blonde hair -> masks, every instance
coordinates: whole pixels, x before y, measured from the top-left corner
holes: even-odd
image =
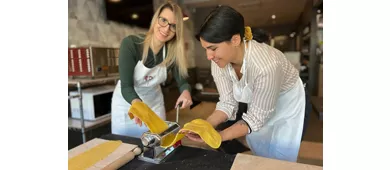
[[[175,36],[170,40],[166,44],[168,49],[166,57],[161,64],[162,64],[168,67],[175,63],[178,68],[179,75],[183,77],[188,77],[188,73],[187,71],[188,65],[187,58],[185,54],[184,42],[183,25],[183,16],[181,8],[176,4],[170,1],[168,1],[160,6],[156,11],[153,16],[149,30],[146,35],[144,42],[142,57],[142,61],[145,62],[148,55],[149,49],[152,45],[153,47],[152,41],[154,38],[153,33],[154,35],[154,28],[157,21],[158,23],[158,18],[163,9],[168,8],[172,10],[175,16],[176,22],[176,29]]]

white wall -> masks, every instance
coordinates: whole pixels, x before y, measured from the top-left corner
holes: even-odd
[[[148,31],[145,29],[136,27],[132,27],[122,24],[117,23],[112,21],[106,21],[105,13],[104,0],[68,0],[68,45],[84,46],[95,45],[93,46],[112,47],[119,48],[121,40],[125,37],[131,34],[142,33]]]

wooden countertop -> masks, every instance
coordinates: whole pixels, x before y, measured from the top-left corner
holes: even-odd
[[[260,169],[273,170],[321,170],[324,168],[323,167],[312,165],[297,163],[272,159],[256,156],[244,154],[238,153],[240,154],[237,154],[232,165],[231,170],[256,170]]]

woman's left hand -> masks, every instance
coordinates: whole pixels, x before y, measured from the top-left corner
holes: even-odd
[[[200,143],[204,143],[204,140],[197,134],[189,131],[185,131],[185,133],[186,137],[190,139],[192,141],[198,142]]]
[[[175,108],[177,108],[179,103],[183,102],[182,103],[182,104],[181,108],[185,108],[191,106],[193,104],[190,92],[188,90],[184,90],[179,97],[176,103]]]

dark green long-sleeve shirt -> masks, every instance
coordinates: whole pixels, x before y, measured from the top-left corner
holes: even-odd
[[[121,83],[121,89],[122,95],[129,104],[133,99],[140,98],[134,89],[134,73],[135,67],[138,62],[142,60],[143,42],[145,35],[140,35],[140,37],[135,35],[131,35],[127,37],[122,40],[119,52],[119,71]],[[171,70],[179,88],[180,93],[186,90],[190,91],[190,86],[186,80],[179,75],[178,69],[174,63],[167,69],[168,73]],[[149,68],[154,67],[159,64],[163,61],[163,47],[156,55],[154,58],[153,51],[149,48],[148,56],[144,65]]]

